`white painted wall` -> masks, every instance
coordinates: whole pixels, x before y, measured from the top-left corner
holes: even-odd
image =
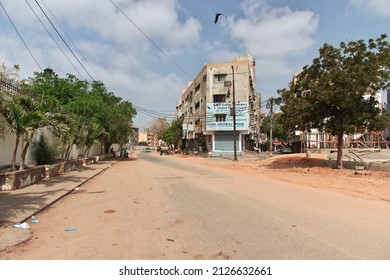
[[[5,139],[0,139],[0,167],[10,165],[12,161],[12,155],[15,143],[15,135],[10,133],[6,135]],[[35,133],[33,141],[30,145],[29,149],[26,156],[26,165],[34,165],[35,163],[32,154],[34,147],[34,142],[38,142],[41,134],[43,134],[46,138],[50,145],[51,144],[61,146],[61,141],[53,135],[49,129],[40,129]],[[71,153],[71,158],[75,159],[84,154],[84,148],[82,147],[79,148],[74,144]],[[89,156],[101,155],[101,145],[95,144],[90,148]],[[16,159],[16,164],[19,164],[21,160],[21,155],[22,147],[20,142],[19,146]]]

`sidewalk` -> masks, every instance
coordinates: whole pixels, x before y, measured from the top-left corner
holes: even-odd
[[[45,179],[36,184],[20,189],[12,191],[0,191],[0,252],[6,250],[11,247],[30,240],[32,236],[31,230],[25,229],[13,228],[12,225],[24,222],[30,223],[29,219],[38,213],[68,194],[81,185],[115,163],[115,161],[103,161],[95,164],[91,164],[81,168],[50,179]],[[6,223],[8,227],[1,227],[1,223]]]

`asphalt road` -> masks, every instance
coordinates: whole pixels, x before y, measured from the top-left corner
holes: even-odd
[[[141,152],[134,155],[134,159],[119,162],[112,167],[89,181],[81,191],[73,193],[39,215],[40,222],[33,225],[34,240],[7,253],[0,253],[0,259],[191,259],[280,259],[284,260],[333,259],[390,259],[390,203],[377,200],[366,200],[307,186],[281,182],[259,177],[250,177],[203,166],[190,165],[190,161],[153,152]],[[77,229],[71,232],[63,231],[70,227]]]

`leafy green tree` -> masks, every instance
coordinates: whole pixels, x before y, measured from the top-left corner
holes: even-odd
[[[283,120],[286,128],[292,129],[308,130],[312,128],[317,128],[337,136],[337,167],[342,169],[342,162],[343,134],[364,131],[368,128],[373,129],[382,129],[383,122],[377,120],[381,118],[379,108],[376,106],[378,102],[375,96],[379,91],[389,87],[390,77],[390,50],[386,35],[382,35],[377,39],[371,39],[367,42],[360,40],[355,42],[341,43],[339,49],[326,43],[319,51],[319,57],[314,59],[311,65],[303,67],[302,72],[298,74],[290,84],[290,88],[278,91],[281,97],[281,109],[284,114]]]
[[[283,125],[282,121],[283,115],[282,113],[275,113],[272,115],[273,127],[273,138],[277,138],[282,141],[286,141],[287,140],[286,136],[286,132]],[[270,135],[270,129],[271,115],[267,115],[263,120],[260,129],[261,132]]]
[[[92,118],[89,123],[85,124],[84,128],[84,137],[83,142],[85,146],[84,157],[88,157],[89,156],[89,152],[93,144],[97,143],[101,143],[99,141],[99,137],[101,137],[105,132],[104,128],[99,124],[96,119]]]
[[[99,141],[103,144],[106,153],[110,146],[114,143],[121,145],[128,143],[134,118],[137,112],[133,107],[131,102],[122,100],[120,97],[116,97],[112,92],[107,91],[107,90],[103,83],[95,81],[96,82],[92,82],[90,91],[93,95],[95,100],[93,106],[99,108],[94,112],[94,116],[98,121],[102,128],[104,128],[104,132],[99,137]]]
[[[57,125],[55,132],[58,137],[62,140],[64,147],[63,159],[67,159],[70,154],[70,150],[73,144],[86,146],[85,154],[87,154],[92,144],[98,142],[104,146],[106,151],[108,151],[109,146],[114,143],[122,144],[127,143],[131,132],[132,120],[136,114],[136,110],[133,108],[131,103],[123,100],[107,90],[105,86],[102,82],[95,81],[91,82],[83,81],[74,76],[69,74],[64,78],[59,77],[52,69],[46,69],[41,73],[36,73],[34,77],[30,80],[33,90],[40,93],[41,95],[53,108],[61,104],[55,111],[69,116],[60,117],[56,114],[57,120],[62,120],[64,125]]]
[[[180,118],[177,119],[173,120],[169,126],[165,131],[162,136],[162,140],[166,142],[167,144],[172,146],[177,149],[182,138],[182,128],[183,120]]]

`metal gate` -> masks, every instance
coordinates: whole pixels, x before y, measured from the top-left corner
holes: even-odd
[[[234,152],[234,137],[233,133],[229,132],[219,132],[214,134],[214,151]],[[236,144],[237,150],[240,150],[239,139],[240,135],[238,132],[236,135]]]

